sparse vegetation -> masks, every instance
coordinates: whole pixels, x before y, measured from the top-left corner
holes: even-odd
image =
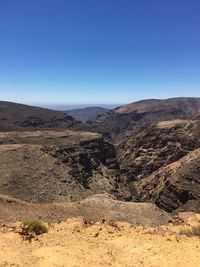
[[[196,236],[200,238],[200,222],[198,226],[193,226],[192,229],[186,230],[182,230],[180,233],[180,234],[188,236]]]
[[[138,193],[137,190],[135,183],[132,181],[128,181],[128,187],[130,191],[132,196],[137,196]]]
[[[22,229],[22,233],[21,233],[25,239],[30,240],[35,237],[37,236],[48,232],[48,227],[43,223],[39,221],[31,220],[33,221],[27,221],[23,222]]]

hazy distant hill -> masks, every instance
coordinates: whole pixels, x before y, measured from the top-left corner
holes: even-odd
[[[94,121],[97,117],[99,115],[107,113],[109,110],[109,109],[98,107],[89,107],[85,108],[69,110],[64,111],[69,115],[70,115],[76,119],[84,122],[89,121]]]
[[[78,123],[75,119],[63,112],[37,107],[22,104],[14,103],[10,102],[0,101],[0,131],[11,130],[16,130],[26,128],[69,128]]]

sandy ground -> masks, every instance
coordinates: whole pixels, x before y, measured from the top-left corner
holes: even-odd
[[[48,233],[40,236],[36,239],[30,242],[22,239],[22,236],[12,231],[9,225],[0,228],[0,266],[18,266],[59,267],[63,266],[76,267],[82,266],[86,267],[111,266],[116,267],[120,266],[133,267],[170,267],[180,266],[183,267],[200,267],[200,239],[197,237],[189,237],[177,234],[174,231],[178,232],[178,226],[167,226],[163,228],[147,228],[137,227],[127,223],[116,223],[112,222],[106,223],[97,223],[93,225],[87,225],[80,219],[68,219],[67,221],[57,224],[51,225]]]

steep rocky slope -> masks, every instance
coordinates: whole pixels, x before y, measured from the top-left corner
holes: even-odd
[[[180,207],[186,203],[191,200],[200,200],[200,148],[191,152],[184,157],[177,161],[168,165],[168,166],[161,168],[148,177],[136,183],[136,185],[139,195],[141,201],[149,201],[157,204],[161,208],[165,210],[170,212]]]
[[[20,104],[2,101],[0,101],[0,131],[19,130],[25,128],[69,128],[79,123],[75,119],[68,115],[63,112],[56,111],[48,109],[36,107]]]
[[[195,120],[171,120],[169,121],[163,121],[152,125],[148,127],[146,126],[141,127],[138,131],[129,138],[122,142],[117,146],[119,162],[122,170],[126,175],[129,182],[134,181],[142,179],[146,177],[161,167],[165,166],[179,159],[184,156],[188,153],[200,147],[200,122]]]
[[[127,184],[134,199],[141,201],[148,201],[153,202],[163,209],[168,211],[172,211],[182,206],[191,200],[198,200],[200,196],[200,179],[200,163],[199,159],[200,137],[200,122],[196,120],[173,120],[169,121],[163,121],[155,124],[149,127],[142,127],[130,138],[121,143],[118,147],[118,157],[122,173],[121,177],[127,180]]]
[[[99,132],[108,138],[113,139],[117,143],[132,135],[137,129],[144,125],[149,125],[156,122],[164,120],[179,119],[190,119],[199,114],[200,110],[200,98],[191,98],[173,98],[162,100],[157,99],[151,100],[144,100],[125,105],[115,109],[97,118],[96,122],[90,125],[90,129],[93,131]]]
[[[119,195],[124,195],[126,190],[120,179],[119,171],[119,167],[116,159],[114,147],[110,144],[102,139],[101,135],[93,133],[76,132],[68,131],[45,131],[19,132],[10,132],[0,133],[0,159],[1,163],[0,174],[0,192],[12,196],[29,201],[40,202],[45,202],[69,200],[79,200],[91,194],[103,192],[107,192]]]

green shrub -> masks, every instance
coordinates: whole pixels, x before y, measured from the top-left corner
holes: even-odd
[[[36,236],[43,234],[48,232],[48,229],[46,225],[41,222],[32,220],[33,221],[27,221],[23,222],[22,229],[22,234],[25,238],[30,240]]]
[[[129,181],[128,184],[128,188],[130,191],[132,196],[137,196],[138,193],[137,190],[135,183],[133,181]]]

